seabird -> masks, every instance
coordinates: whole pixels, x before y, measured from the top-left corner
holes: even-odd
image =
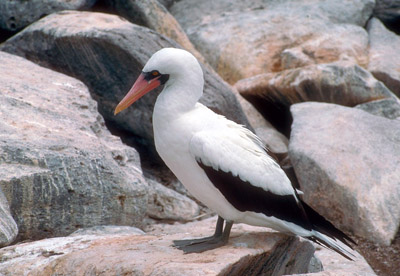
[[[198,102],[203,93],[204,80],[202,68],[196,58],[187,51],[174,48],[164,48],[155,53],[145,65],[142,72],[128,93],[116,107],[115,114],[121,112],[147,93],[160,85],[165,85],[156,101],[153,113],[153,125],[156,150],[166,164],[194,197],[219,215],[214,236],[198,239],[174,241],[174,245],[186,253],[201,252],[227,244],[233,223],[243,223],[256,226],[268,227],[278,231],[303,237],[333,250],[350,260],[354,258],[350,243],[356,243],[301,200],[297,191],[279,165],[270,155],[259,138],[246,128],[217,114]]]

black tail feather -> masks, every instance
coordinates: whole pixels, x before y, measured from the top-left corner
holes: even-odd
[[[351,238],[340,230],[335,227],[334,225],[319,214],[308,205],[304,202],[302,200],[302,204],[308,218],[313,226],[313,229],[334,239],[340,240],[343,243],[347,246],[351,248],[352,248],[352,244],[356,245],[357,243]]]

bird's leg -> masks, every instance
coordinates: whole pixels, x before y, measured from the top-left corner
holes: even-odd
[[[185,246],[203,242],[214,239],[221,236],[223,231],[223,228],[224,220],[222,217],[218,216],[218,218],[214,235],[212,236],[196,239],[176,240],[173,241],[175,247]]]
[[[198,239],[188,240],[177,240],[173,241],[175,247],[182,250],[186,253],[198,253],[212,249],[217,248],[224,245],[228,243],[230,233],[233,223],[232,221],[226,221],[225,228],[223,231],[223,227],[224,219],[218,215],[218,219],[215,232],[213,236]]]

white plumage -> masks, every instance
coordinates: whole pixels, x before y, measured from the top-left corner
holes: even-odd
[[[315,241],[333,249],[347,258],[352,258],[352,253],[339,240],[348,245],[350,239],[301,201],[287,176],[277,163],[268,154],[258,137],[245,128],[217,114],[198,102],[202,95],[204,82],[202,70],[196,59],[189,53],[183,50],[171,48],[165,48],[155,53],[146,64],[141,75],[131,90],[116,108],[116,113],[126,108],[143,95],[159,85],[165,84],[164,89],[157,99],[153,115],[154,138],[157,151],[166,164],[184,185],[192,195],[218,214],[220,218],[215,235],[205,239],[176,242],[176,246],[188,252],[199,252],[220,246],[227,242],[232,222],[268,227],[283,232],[295,234]],[[223,220],[228,221],[223,235],[221,233]]]

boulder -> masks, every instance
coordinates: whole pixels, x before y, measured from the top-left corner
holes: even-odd
[[[399,56],[400,48],[400,36],[386,29],[382,22],[375,18],[373,18],[369,21],[367,29],[369,34],[370,46],[368,70],[373,74],[375,78],[381,81],[393,92],[398,96],[400,96],[400,54]]]
[[[16,31],[21,29],[34,22],[44,16],[62,10],[78,10],[90,8],[97,0],[75,0],[71,1],[53,0],[28,0],[30,1],[22,0],[14,0],[12,1],[0,1],[0,29],[4,29],[10,31]]]
[[[0,248],[5,246],[9,244],[14,241],[18,233],[18,227],[15,221],[11,215],[8,203],[0,187]],[[0,174],[1,174],[0,178],[4,178],[4,170],[2,165],[0,165]]]
[[[81,82],[75,79],[39,66],[22,58],[0,51],[0,112],[1,116],[0,129],[0,185],[10,205],[11,212],[19,228],[18,239],[37,239],[68,234],[79,228],[103,224],[130,225],[141,226],[147,204],[146,184],[141,171],[138,152],[121,143],[120,139],[112,135],[105,127],[102,117],[98,114],[96,102],[91,99],[87,87]]]
[[[210,64],[227,82],[232,84],[241,79],[268,72],[276,72],[287,68],[286,59],[284,51],[289,48],[293,52],[304,52],[298,65],[303,64],[324,63],[342,60],[350,60],[362,66],[366,66],[368,59],[368,34],[363,28],[371,15],[375,2],[371,0],[361,0],[348,2],[336,1],[306,1],[302,0],[290,1],[269,1],[255,0],[242,2],[238,1],[211,1],[182,0],[175,2],[170,11],[176,18],[188,35],[191,41],[207,60]]]
[[[290,107],[294,118],[289,146],[289,154],[302,190],[304,200],[320,213],[344,231],[348,231],[367,240],[385,245],[389,245],[397,232],[400,222],[400,121],[372,115],[362,110],[331,104],[310,102],[297,104]]]
[[[120,130],[127,131],[126,136],[136,136],[136,142],[152,150],[150,156],[156,156],[153,139],[152,120],[152,112],[155,100],[161,89],[146,95],[133,106],[117,116],[113,114],[115,107],[128,91],[140,73],[144,65],[153,53],[164,47],[179,47],[175,42],[149,29],[132,24],[114,15],[98,13],[67,11],[50,15],[33,24],[4,43],[0,48],[5,51],[25,57],[44,66],[76,77],[84,82],[88,86],[92,96],[98,103],[99,112],[103,115],[108,126],[116,132]],[[200,101],[215,111],[237,122],[249,125],[230,87],[215,74],[205,68],[205,94]]]
[[[234,86],[244,98],[251,102],[260,113],[280,131],[286,135],[289,136],[292,119],[289,109],[290,105],[295,103],[307,101],[316,101],[332,103],[348,106],[353,106],[378,99],[389,98],[397,101],[397,97],[380,82],[375,79],[368,71],[354,64],[339,62],[341,63],[321,64],[308,66],[284,71],[277,73],[272,73],[262,74],[246,79],[240,80]]]
[[[11,275],[21,275],[25,273],[32,275],[84,275],[88,274],[115,275],[249,275],[279,275],[309,272],[308,266],[315,250],[310,242],[259,228],[243,225],[234,225],[229,244],[225,246],[214,250],[196,254],[185,254],[181,251],[171,246],[173,240],[187,238],[192,235],[197,237],[212,234],[215,226],[216,217],[206,220],[180,225],[167,225],[155,226],[152,232],[140,235],[130,231],[125,234],[121,231],[112,229],[103,234],[98,231],[92,231],[67,237],[50,239],[6,247],[0,250],[3,260],[0,264],[0,274]]]
[[[358,255],[355,261],[349,261],[332,251],[318,246],[315,252],[316,258],[313,254],[313,248],[310,242],[291,237],[271,231],[266,228],[254,227],[242,224],[234,225],[229,243],[224,247],[198,254],[185,254],[171,246],[173,240],[208,235],[212,233],[216,222],[216,217],[185,224],[176,224],[171,225],[159,224],[151,226],[148,232],[144,233],[137,228],[108,226],[80,230],[67,237],[55,238],[12,246],[0,249],[0,254],[4,260],[0,263],[0,274],[15,275],[26,273],[33,276],[38,275],[44,276],[57,274],[62,275],[85,275],[91,273],[105,275],[132,275],[246,275],[283,275],[302,273],[317,273],[309,275],[328,275],[332,276],[355,275],[376,276],[362,257]]]

